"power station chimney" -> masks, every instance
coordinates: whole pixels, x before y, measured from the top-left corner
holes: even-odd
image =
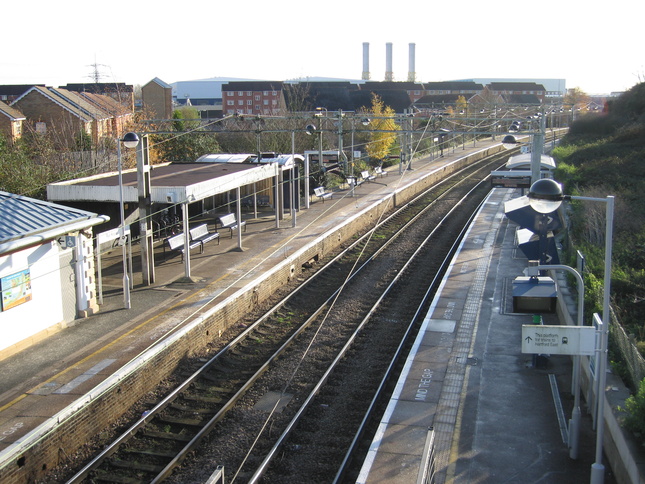
[[[408,82],[416,82],[415,59],[415,43],[409,43],[409,63]]]
[[[386,65],[385,82],[392,82],[394,78],[393,74],[392,51],[392,43],[386,43]]]
[[[364,41],[363,46],[363,65],[362,80],[370,80],[369,63],[369,43]]]

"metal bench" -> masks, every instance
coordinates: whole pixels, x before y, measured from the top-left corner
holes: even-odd
[[[242,226],[246,232],[246,221],[237,222],[235,214],[230,213],[223,216],[219,217],[219,222],[223,229],[229,228],[230,232],[230,236],[232,239],[233,230],[237,229]]]
[[[191,242],[191,249],[194,243],[199,243],[201,248],[202,254],[204,250],[204,244],[213,240],[217,240],[219,246],[220,241],[218,232],[209,232],[207,224],[202,224],[193,228],[189,231]]]
[[[256,198],[256,203],[258,207],[269,207],[270,205],[269,200],[269,196],[265,195],[258,195]],[[241,203],[242,207],[247,208],[254,208],[254,200],[253,195],[250,195],[242,198]]]
[[[326,192],[324,187],[320,187],[314,188],[314,193],[318,198],[323,200],[323,204],[326,198],[330,198],[334,195],[333,194],[332,192]]]
[[[381,176],[387,176],[388,174],[388,172],[384,170],[383,170],[381,166],[379,166],[375,168],[375,174]]]
[[[368,182],[372,181],[376,179],[376,176],[374,175],[370,175],[368,171],[362,171],[361,173],[361,177],[363,180],[364,181],[368,181]]]
[[[163,248],[165,253],[165,247],[167,244],[171,251],[177,251],[181,252],[183,261],[185,250],[184,244],[185,240],[185,237],[183,233],[180,233],[164,240]],[[189,246],[191,250],[198,247],[201,247],[201,243],[197,242],[191,241]]]

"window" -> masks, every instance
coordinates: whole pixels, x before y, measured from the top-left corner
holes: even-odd
[[[250,106],[254,103],[253,102],[252,100],[247,100],[247,103],[245,103],[249,106]]]
[[[243,91],[239,91],[238,94],[238,96],[243,96],[244,92],[243,94]]]
[[[263,94],[264,96],[268,96],[269,92],[268,94],[268,91],[264,91]]]
[[[260,101],[260,95],[255,95],[254,97],[255,101]]]
[[[235,104],[234,100],[227,100],[227,105],[232,106]]]
[[[251,96],[252,94],[252,92],[251,91],[247,91],[246,94],[247,96]]]
[[[264,101],[263,99],[263,103],[266,107],[269,103],[269,102],[266,98]]]
[[[243,106],[244,104],[243,100],[238,100],[238,106]]]

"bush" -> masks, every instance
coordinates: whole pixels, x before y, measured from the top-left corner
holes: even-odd
[[[626,399],[624,409],[627,413],[624,423],[625,428],[633,432],[643,446],[645,443],[645,379],[640,382],[640,383],[638,392]]]

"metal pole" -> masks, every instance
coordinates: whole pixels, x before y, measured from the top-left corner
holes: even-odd
[[[601,354],[599,360],[599,388],[597,398],[598,403],[597,408],[597,429],[596,452],[595,461],[591,468],[591,484],[603,484],[604,480],[605,468],[602,462],[604,430],[604,415],[606,376],[608,341],[608,328],[610,320],[610,294],[613,241],[614,196],[606,196],[606,228],[604,278],[603,309],[603,320],[601,338]]]
[[[539,132],[533,133],[533,138],[531,158],[531,184],[541,179],[541,158],[543,151],[545,131],[545,116],[541,116],[539,121],[540,125]]]
[[[275,167],[275,173],[274,178],[275,182],[274,191],[274,198],[275,220],[275,228],[278,229],[280,228],[279,221],[279,181],[279,167],[278,163],[273,163]]]
[[[241,201],[241,191],[239,185],[236,189],[236,219],[238,222],[237,238],[238,242],[238,248],[241,252],[243,250],[242,241],[242,224]]]
[[[183,223],[184,239],[184,254],[185,276],[189,280],[191,277],[190,248],[189,218],[188,205],[188,201],[186,201],[181,204],[182,212]]]
[[[412,165],[413,154],[412,149],[412,139],[411,126],[412,122],[410,117],[411,115],[411,110],[405,109],[404,114],[406,123],[405,124],[406,129],[404,135],[404,140],[406,147],[406,153],[408,153],[408,161],[407,170],[413,170]]]
[[[579,442],[581,415],[580,404],[580,355],[574,355],[573,372],[574,404],[569,429],[569,454],[571,459],[577,459],[579,451]],[[538,265],[538,270],[562,270],[567,271],[575,276],[578,287],[578,303],[577,326],[582,327],[584,323],[584,282],[580,273],[571,267],[564,265]]]
[[[305,209],[310,209],[310,174],[309,155],[305,153],[304,162],[304,195]]]
[[[123,189],[122,170],[121,142],[120,138],[117,143],[118,171],[118,177],[120,200],[120,230],[119,237],[120,235],[119,243],[122,249],[123,267],[123,280],[124,302],[124,309],[131,309],[130,287],[130,283],[128,274],[126,246],[125,239],[125,226],[124,203]]]
[[[295,185],[296,164],[295,159],[295,131],[292,131],[292,164],[290,185],[291,193],[291,204],[290,202],[291,207],[292,227],[296,227],[296,207],[295,209],[297,191]]]

